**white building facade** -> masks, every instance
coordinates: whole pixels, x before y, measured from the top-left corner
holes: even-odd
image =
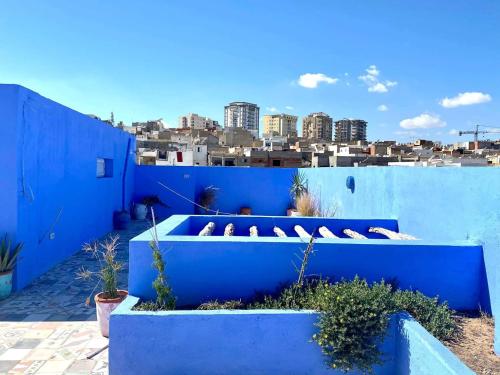
[[[244,102],[233,102],[226,106],[225,107],[224,124],[225,128],[231,127],[234,128],[243,128],[251,132],[253,136],[257,138],[259,135],[259,107],[255,104]]]

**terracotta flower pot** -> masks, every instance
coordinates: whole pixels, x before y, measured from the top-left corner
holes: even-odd
[[[128,292],[124,290],[118,290],[118,297],[110,299],[105,297],[105,293],[103,292],[97,294],[94,298],[96,305],[96,313],[101,333],[105,337],[109,337],[109,321],[111,312],[128,296]]]
[[[251,215],[252,213],[252,211],[250,207],[241,207],[240,211],[240,215]]]
[[[14,271],[10,270],[5,272],[0,272],[0,300],[7,298],[11,293],[12,289],[12,274],[13,272]]]

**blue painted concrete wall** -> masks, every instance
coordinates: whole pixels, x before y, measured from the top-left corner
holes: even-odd
[[[18,191],[17,187],[18,173],[16,166],[17,151],[16,146],[16,136],[18,117],[20,110],[17,98],[17,86],[10,86],[0,86],[0,129],[2,133],[2,140],[0,150],[0,158],[1,162],[0,173],[0,235],[6,233],[11,237],[15,237],[17,226],[17,197]]]
[[[239,213],[241,207],[251,207],[253,215],[285,215],[291,200],[289,192],[291,179],[296,170],[284,168],[205,167],[172,167],[150,166],[137,166],[135,181],[135,189],[134,198],[137,202],[146,195],[158,195],[162,201],[172,208],[156,207],[158,214],[163,217],[174,214],[190,214],[199,212],[194,205],[174,194],[158,184],[160,182],[191,200],[197,203],[202,190],[210,185],[218,188],[218,197],[214,205],[213,209],[229,213]]]
[[[235,237],[212,236],[206,237],[167,234],[190,219],[186,216],[173,216],[157,226],[159,241],[166,265],[166,271],[179,305],[190,305],[215,299],[223,300],[245,298],[252,298],[256,292],[273,292],[283,283],[293,282],[297,277],[296,267],[300,266],[299,257],[308,244],[298,237],[278,238],[273,235],[266,237],[239,236]],[[360,240],[344,239],[317,239],[308,265],[307,274],[338,279],[342,277],[350,279],[357,275],[370,281],[396,278],[402,289],[417,289],[430,296],[439,295],[442,300],[447,300],[452,308],[463,310],[474,309],[480,301],[480,292],[484,275],[482,265],[482,247],[469,242],[455,242],[399,241],[379,239]],[[275,224],[290,232],[293,225],[300,224],[308,231],[321,223],[330,228],[353,228],[362,231],[370,225],[365,221],[308,218],[223,216],[204,216],[191,219],[196,222],[216,222],[216,227],[223,228],[228,221],[241,228],[247,228],[251,222],[261,228]],[[129,290],[131,294],[146,299],[155,299],[152,283],[156,275],[152,267],[152,254],[149,244],[152,235],[147,231],[130,241],[129,260]],[[395,221],[372,220],[371,225],[395,228]],[[201,223],[193,223],[200,229]]]
[[[138,297],[130,296],[112,313],[110,324],[110,340],[109,355],[111,375],[160,374],[290,374],[342,374],[340,371],[326,368],[320,347],[310,339],[316,331],[317,312],[302,310],[240,310],[143,312],[130,310],[138,301]],[[385,363],[374,368],[374,374],[406,374],[417,375],[440,374],[474,374],[459,359],[407,314],[398,314],[392,317],[385,339],[381,346]],[[348,374],[357,374],[352,371]]]
[[[135,145],[132,140],[131,152],[127,153],[127,144],[131,138],[127,133],[56,103],[20,86],[14,85],[0,85],[0,125],[12,136],[4,139],[1,154],[10,156],[10,162],[0,172],[0,181],[6,185],[8,194],[0,193],[0,199],[7,201],[8,214],[0,214],[0,231],[8,231],[25,244],[15,272],[15,288],[21,288],[56,264],[80,249],[83,243],[107,233],[112,229],[112,211],[121,209],[121,198],[123,167],[127,157],[129,161],[126,182],[126,202],[131,200],[135,167],[134,156]],[[97,157],[113,159],[113,176],[108,178],[96,178]],[[56,236],[50,240],[51,231]]]
[[[310,185],[325,205],[339,206],[338,217],[357,218],[384,217],[398,219],[400,231],[431,240],[473,240],[483,246],[487,283],[482,290],[485,295],[489,293],[491,306],[487,306],[488,298],[482,297],[482,308],[486,311],[490,310],[497,319],[500,315],[500,230],[500,168],[415,168],[394,167],[389,168],[332,168],[304,169]],[[500,323],[495,326],[495,350],[500,355]],[[346,178],[353,175],[356,185],[354,194],[346,188]]]
[[[290,375],[315,374],[341,374],[342,372],[328,369],[324,362],[320,347],[310,339],[316,331],[314,324],[317,320],[318,314],[311,311],[278,310],[216,311],[191,311],[143,312],[131,311],[131,307],[137,302],[137,298],[129,297],[112,314],[110,326],[110,343],[109,354],[111,375],[141,374],[146,375],[169,374],[215,374],[219,375],[232,374],[286,374]],[[375,370],[375,374],[394,374],[397,326],[395,321],[389,328],[387,336],[381,348],[388,360],[383,366],[378,366]]]
[[[396,360],[393,374],[400,374],[423,375],[434,374],[449,374],[472,375],[475,373],[464,364],[446,347],[414,319],[409,314],[400,313],[396,337]]]

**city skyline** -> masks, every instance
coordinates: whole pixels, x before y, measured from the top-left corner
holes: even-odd
[[[403,142],[413,138],[430,138],[448,143],[471,138],[458,136],[457,130],[471,130],[477,124],[493,127],[500,126],[500,108],[496,102],[499,96],[500,78],[497,73],[500,57],[497,20],[500,13],[500,4],[492,1],[420,3],[409,6],[394,1],[343,3],[317,1],[306,4],[291,2],[286,5],[256,1],[250,6],[225,2],[215,4],[170,2],[166,4],[150,0],[148,7],[138,7],[131,4],[90,2],[82,5],[59,1],[43,4],[28,1],[22,4],[7,2],[0,17],[0,82],[19,83],[81,112],[95,114],[106,119],[113,110],[117,119],[128,123],[162,117],[169,126],[175,127],[179,115],[192,112],[201,114],[223,123],[224,105],[239,100],[258,104],[260,108],[260,123],[264,114],[287,113],[301,118],[313,112],[326,112],[334,119],[359,118],[369,122],[368,140],[391,139]],[[239,17],[248,17],[256,22],[250,27],[241,27]],[[300,28],[302,20],[315,20],[315,28]],[[272,20],[275,26],[271,34],[261,27]],[[284,27],[291,20],[296,20],[296,27]],[[301,133],[302,124],[299,120],[297,131]],[[183,20],[190,18],[189,27]]]

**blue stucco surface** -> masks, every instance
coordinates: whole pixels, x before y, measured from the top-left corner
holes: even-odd
[[[6,231],[17,240],[24,243],[23,251],[19,259],[14,278],[15,289],[21,288],[79,249],[84,242],[100,237],[112,229],[112,211],[121,209],[122,178],[124,161],[127,157],[129,161],[125,184],[127,206],[132,196],[135,163],[133,150],[127,155],[126,147],[131,135],[43,97],[34,92],[17,85],[0,85],[0,122],[3,132],[10,136],[4,139],[1,149],[3,164],[0,179],[3,189],[0,195],[2,206],[0,217],[0,230]],[[97,158],[113,159],[113,177],[96,178]]]
[[[181,234],[190,232],[189,225],[195,225],[197,230],[202,227],[201,222],[214,222],[218,228],[224,228],[225,224],[231,222],[238,228],[247,228],[252,224],[262,228],[278,225],[291,233],[291,228],[298,224],[309,230],[320,225],[325,225],[338,233],[338,228],[351,228],[364,232],[370,226],[383,226],[392,229],[398,228],[394,220],[350,220],[289,217],[200,216],[191,218],[186,216],[173,216],[157,226],[160,245],[167,267],[166,271],[179,305],[189,305],[213,299],[225,300],[229,299],[250,298],[257,292],[273,292],[282,284],[294,281],[297,276],[295,265],[300,266],[298,258],[306,247],[306,240],[298,237],[278,238],[270,233],[265,237],[236,236],[232,237],[215,236],[203,237]],[[451,307],[460,310],[474,309],[480,301],[480,292],[484,276],[482,265],[482,248],[470,242],[400,241],[380,239],[357,240],[341,239],[316,239],[314,254],[309,260],[307,274],[338,279],[343,277],[351,279],[356,275],[371,281],[396,279],[402,289],[418,289],[428,296],[439,295],[442,300],[447,300]],[[152,235],[148,231],[131,240],[129,254],[129,290],[131,294],[146,299],[155,298],[152,283],[156,275],[152,267],[152,256],[149,244]],[[184,228],[180,234],[174,235],[178,227]]]
[[[316,330],[315,324],[319,315],[315,312],[303,310],[226,310],[208,311],[194,310],[184,311],[140,312],[130,310],[139,300],[131,296],[113,312],[110,325],[110,344],[109,355],[111,375],[154,374],[249,374],[301,374],[341,374],[342,372],[329,369],[325,364],[320,347],[311,339]],[[383,374],[394,373],[396,335],[397,325],[395,321],[389,327],[386,339],[381,347],[387,361],[383,366],[378,366],[375,370],[374,374]]]
[[[180,311],[149,312],[133,311],[132,307],[140,300],[130,295],[112,314],[110,322],[110,340],[109,355],[111,375],[154,374],[263,374],[341,374],[342,372],[327,368],[319,346],[310,339],[317,329],[314,325],[318,317],[317,313],[305,310],[227,310],[205,311],[196,310]],[[386,336],[380,348],[383,354],[384,364],[374,368],[374,374],[408,374],[417,375],[440,374],[474,374],[460,360],[406,313],[392,316]],[[349,374],[358,374],[352,370]]]
[[[135,184],[134,199],[138,202],[144,195],[158,195],[163,202],[170,206],[170,208],[156,207],[157,213],[163,217],[174,214],[192,214],[198,212],[193,204],[176,195],[158,184],[158,181],[191,200],[197,202],[203,189],[211,185],[218,189],[217,198],[212,209],[224,212],[238,214],[241,207],[250,207],[254,215],[284,215],[290,203],[290,197],[289,190],[292,176],[296,169],[256,168],[234,167],[230,168],[220,167],[175,167],[147,166],[137,166],[135,177]]]
[[[424,239],[442,241],[471,240],[483,246],[486,280],[482,288],[481,308],[486,311],[490,311],[497,320],[500,315],[500,230],[500,168],[416,168],[392,167],[390,168],[324,168],[303,170],[314,193],[321,198],[323,205],[334,205],[338,207],[337,216],[347,218],[367,218],[384,217],[397,219],[401,232],[409,233]],[[500,355],[500,323],[495,325],[495,352]],[[354,176],[356,187],[354,194],[346,188],[345,183],[348,176]]]

